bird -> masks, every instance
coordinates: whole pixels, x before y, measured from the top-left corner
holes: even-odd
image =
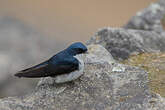
[[[62,83],[74,80],[81,76],[83,73],[84,67],[84,63],[82,58],[82,54],[88,53],[87,52],[87,48],[83,43],[79,42],[76,42],[72,44],[67,48],[52,56],[52,57],[45,61],[39,64],[23,70],[19,71],[15,74],[15,76],[21,78],[21,77],[30,78],[36,78],[47,77],[51,77],[55,78],[55,82],[58,83]]]

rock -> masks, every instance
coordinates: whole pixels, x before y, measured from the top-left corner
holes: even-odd
[[[104,49],[99,49],[104,47],[97,45],[90,45],[87,47],[91,48],[88,54],[85,59],[85,67],[84,74],[78,79],[72,82],[68,83],[60,84],[56,84],[54,79],[49,77],[47,78],[42,78],[34,91],[24,96],[12,97],[0,99],[0,109],[3,110],[128,110],[132,109],[137,110],[148,110],[156,108],[159,108],[159,110],[164,110],[165,105],[160,103],[164,102],[164,98],[161,97],[155,94],[151,94],[148,88],[148,74],[143,70],[139,68],[120,64],[116,63],[113,61],[108,61],[113,58],[107,54],[110,54]],[[108,60],[105,60],[106,57]]]
[[[149,100],[150,105],[151,103],[152,109],[148,109],[151,110],[163,110],[165,106],[165,98],[163,98],[158,94],[152,94],[152,97],[150,101]]]
[[[144,54],[135,55],[131,56],[127,59],[122,62],[124,64],[135,66],[142,68],[147,71],[149,72],[149,86],[150,90],[151,90],[155,93],[157,93],[161,95],[163,97],[165,97],[165,88],[164,84],[165,78],[165,70],[164,66],[165,62],[165,53],[142,53]]]
[[[124,28],[135,29],[141,30],[154,31],[161,34],[163,32],[164,34],[163,24],[165,23],[164,19],[165,15],[165,2],[164,0],[160,0],[160,1],[153,3],[148,7],[141,11],[137,12],[137,14],[131,18],[129,22],[124,26]]]
[[[111,64],[115,63],[116,62],[113,58],[112,56],[103,46],[99,45],[94,45],[92,44],[88,46],[88,50],[89,54],[87,55],[85,60],[88,60],[84,62],[86,62],[90,63],[105,62],[105,61]]]
[[[153,4],[147,8],[140,12],[130,20],[128,24],[123,27],[126,29],[108,28],[104,28],[99,31],[87,42],[88,46],[89,54],[86,55],[84,60],[85,62],[85,66],[83,75],[79,78],[71,82],[59,84],[57,84],[54,78],[46,77],[48,78],[41,78],[36,87],[33,91],[23,96],[19,95],[20,96],[11,97],[0,99],[0,110],[164,110],[165,106],[165,98],[162,97],[154,91],[154,94],[150,89],[149,83],[150,74],[144,70],[138,67],[123,64],[119,64],[117,60],[121,60],[128,59],[130,55],[137,55],[144,52],[161,52],[165,51],[165,36],[163,20],[165,12],[165,4],[164,0],[160,0],[159,2]],[[4,58],[4,54],[0,57]],[[9,60],[7,56],[5,59]],[[6,62],[3,59],[2,62]],[[116,60],[112,59],[115,58]]]
[[[135,54],[146,52],[154,52],[165,51],[165,36],[162,36],[153,31],[151,32],[140,30],[136,30],[117,28],[104,28],[99,31],[88,41],[87,40],[87,44],[100,44],[106,48],[112,55],[116,60],[120,60],[127,59],[130,55]]]
[[[165,26],[165,2],[164,0],[160,0],[157,2],[153,3],[148,7],[141,11],[137,12],[136,16],[133,16],[130,20],[124,27],[124,29],[104,28],[99,30],[87,43],[88,44],[100,44],[106,48],[112,55],[116,60],[121,60],[126,59],[132,54],[136,54],[146,52],[154,52],[161,51],[161,52],[165,51],[165,30],[164,32]]]

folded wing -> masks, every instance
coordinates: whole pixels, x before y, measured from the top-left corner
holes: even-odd
[[[46,71],[48,67],[48,62],[44,62],[42,63],[27,69],[20,71],[19,72],[15,74],[15,76],[20,77],[35,78],[42,77],[46,77],[47,76],[47,72]]]
[[[20,71],[19,72],[15,74],[15,76],[20,77],[35,78],[43,77],[47,77],[49,76],[54,77],[58,75],[65,74],[69,73],[73,71],[78,70],[79,66],[79,62],[76,58],[72,57],[68,57],[70,58],[65,58],[60,60],[54,59],[53,58],[45,62],[40,64],[24,70]]]
[[[76,58],[72,57],[68,57],[63,59],[57,60],[53,60],[53,59],[49,61],[49,71],[53,73],[49,76],[55,77],[54,76],[58,75],[65,74],[72,72],[76,70],[78,70],[79,66],[79,62]]]

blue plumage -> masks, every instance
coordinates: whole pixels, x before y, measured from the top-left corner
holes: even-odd
[[[74,57],[75,55],[82,54],[86,52],[87,52],[87,47],[83,44],[80,42],[76,42],[78,43],[74,43],[64,50],[58,53],[52,57],[48,60],[42,63],[27,69],[21,71],[15,74],[15,76],[20,77],[36,78],[41,77],[47,77],[49,76],[54,77],[58,75],[67,74],[68,72],[68,74],[76,70],[78,70],[79,66],[79,62],[80,63],[77,58]]]

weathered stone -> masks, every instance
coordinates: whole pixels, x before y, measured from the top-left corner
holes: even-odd
[[[148,73],[142,69],[138,67],[130,66],[117,63],[113,58],[113,57],[118,60],[122,59],[127,59],[131,55],[138,55],[136,53],[165,51],[165,36],[163,28],[162,19],[164,15],[164,9],[165,4],[164,0],[160,0],[159,2],[153,4],[149,7],[138,13],[137,16],[133,17],[129,23],[125,27],[125,29],[105,28],[101,30],[87,42],[88,46],[89,54],[86,55],[85,60],[85,66],[83,75],[79,78],[71,82],[60,84],[55,83],[55,79],[49,77],[43,79],[42,77],[34,91],[30,93],[23,96],[11,97],[0,99],[0,110],[164,110],[165,106],[165,98],[161,97],[159,94],[151,93],[150,89],[148,85],[149,82]],[[130,30],[126,28],[139,29],[139,30]],[[148,31],[139,31],[141,30],[146,30]],[[94,45],[96,44],[102,44],[100,45]]]
[[[87,40],[87,44],[100,44],[106,48],[112,55],[114,58],[118,60],[122,59],[127,59],[129,55],[134,54],[146,52],[152,52],[165,51],[165,36],[162,36],[153,31],[151,32],[139,30],[134,30],[118,28],[105,28],[98,31],[88,42]]]
[[[147,85],[148,81],[148,74],[143,70],[139,68],[124,65],[115,63],[112,61],[105,60],[105,58],[112,59],[111,55],[110,57],[106,56],[109,54],[105,49],[99,49],[103,47],[96,45],[89,46],[89,53],[86,57],[85,62],[85,67],[84,74],[78,79],[72,82],[68,83],[60,84],[56,84],[54,79],[49,77],[47,78],[42,78],[33,92],[28,94],[24,96],[5,98],[0,100],[0,109],[3,110],[128,110],[132,109],[137,110],[147,110],[152,109],[156,107],[160,110],[164,109],[165,105],[160,105],[161,101],[164,103],[164,99],[160,97],[153,98],[153,95],[150,93]]]
[[[102,62],[106,62],[105,61],[110,63],[111,64],[116,62],[113,58],[112,56],[103,46],[99,45],[92,45],[92,44],[88,46],[88,51],[90,54],[86,56],[86,60],[85,58],[86,61],[85,62],[91,63],[95,63],[100,62],[98,63]]]
[[[123,61],[123,63],[128,65],[140,67],[144,69],[149,72],[149,86],[151,90],[155,93],[157,93],[164,97],[165,97],[165,88],[164,84],[165,86],[164,80],[165,82],[165,70],[164,66],[165,62],[165,53],[142,53],[144,54],[135,55],[131,56],[127,59]]]
[[[131,18],[129,22],[123,27],[125,28],[134,29],[143,30],[154,31],[158,33],[162,34],[162,31],[164,34],[164,30],[163,27],[164,27],[162,22],[165,22],[165,21],[162,21],[165,16],[165,2],[164,0],[160,0],[160,1],[153,3],[148,7],[141,11],[137,12],[137,14]]]
[[[149,110],[164,110],[165,106],[165,98],[163,98],[158,94],[152,94],[152,97],[150,101],[149,102],[149,103],[151,107]],[[148,109],[147,108],[147,110],[148,110]]]

